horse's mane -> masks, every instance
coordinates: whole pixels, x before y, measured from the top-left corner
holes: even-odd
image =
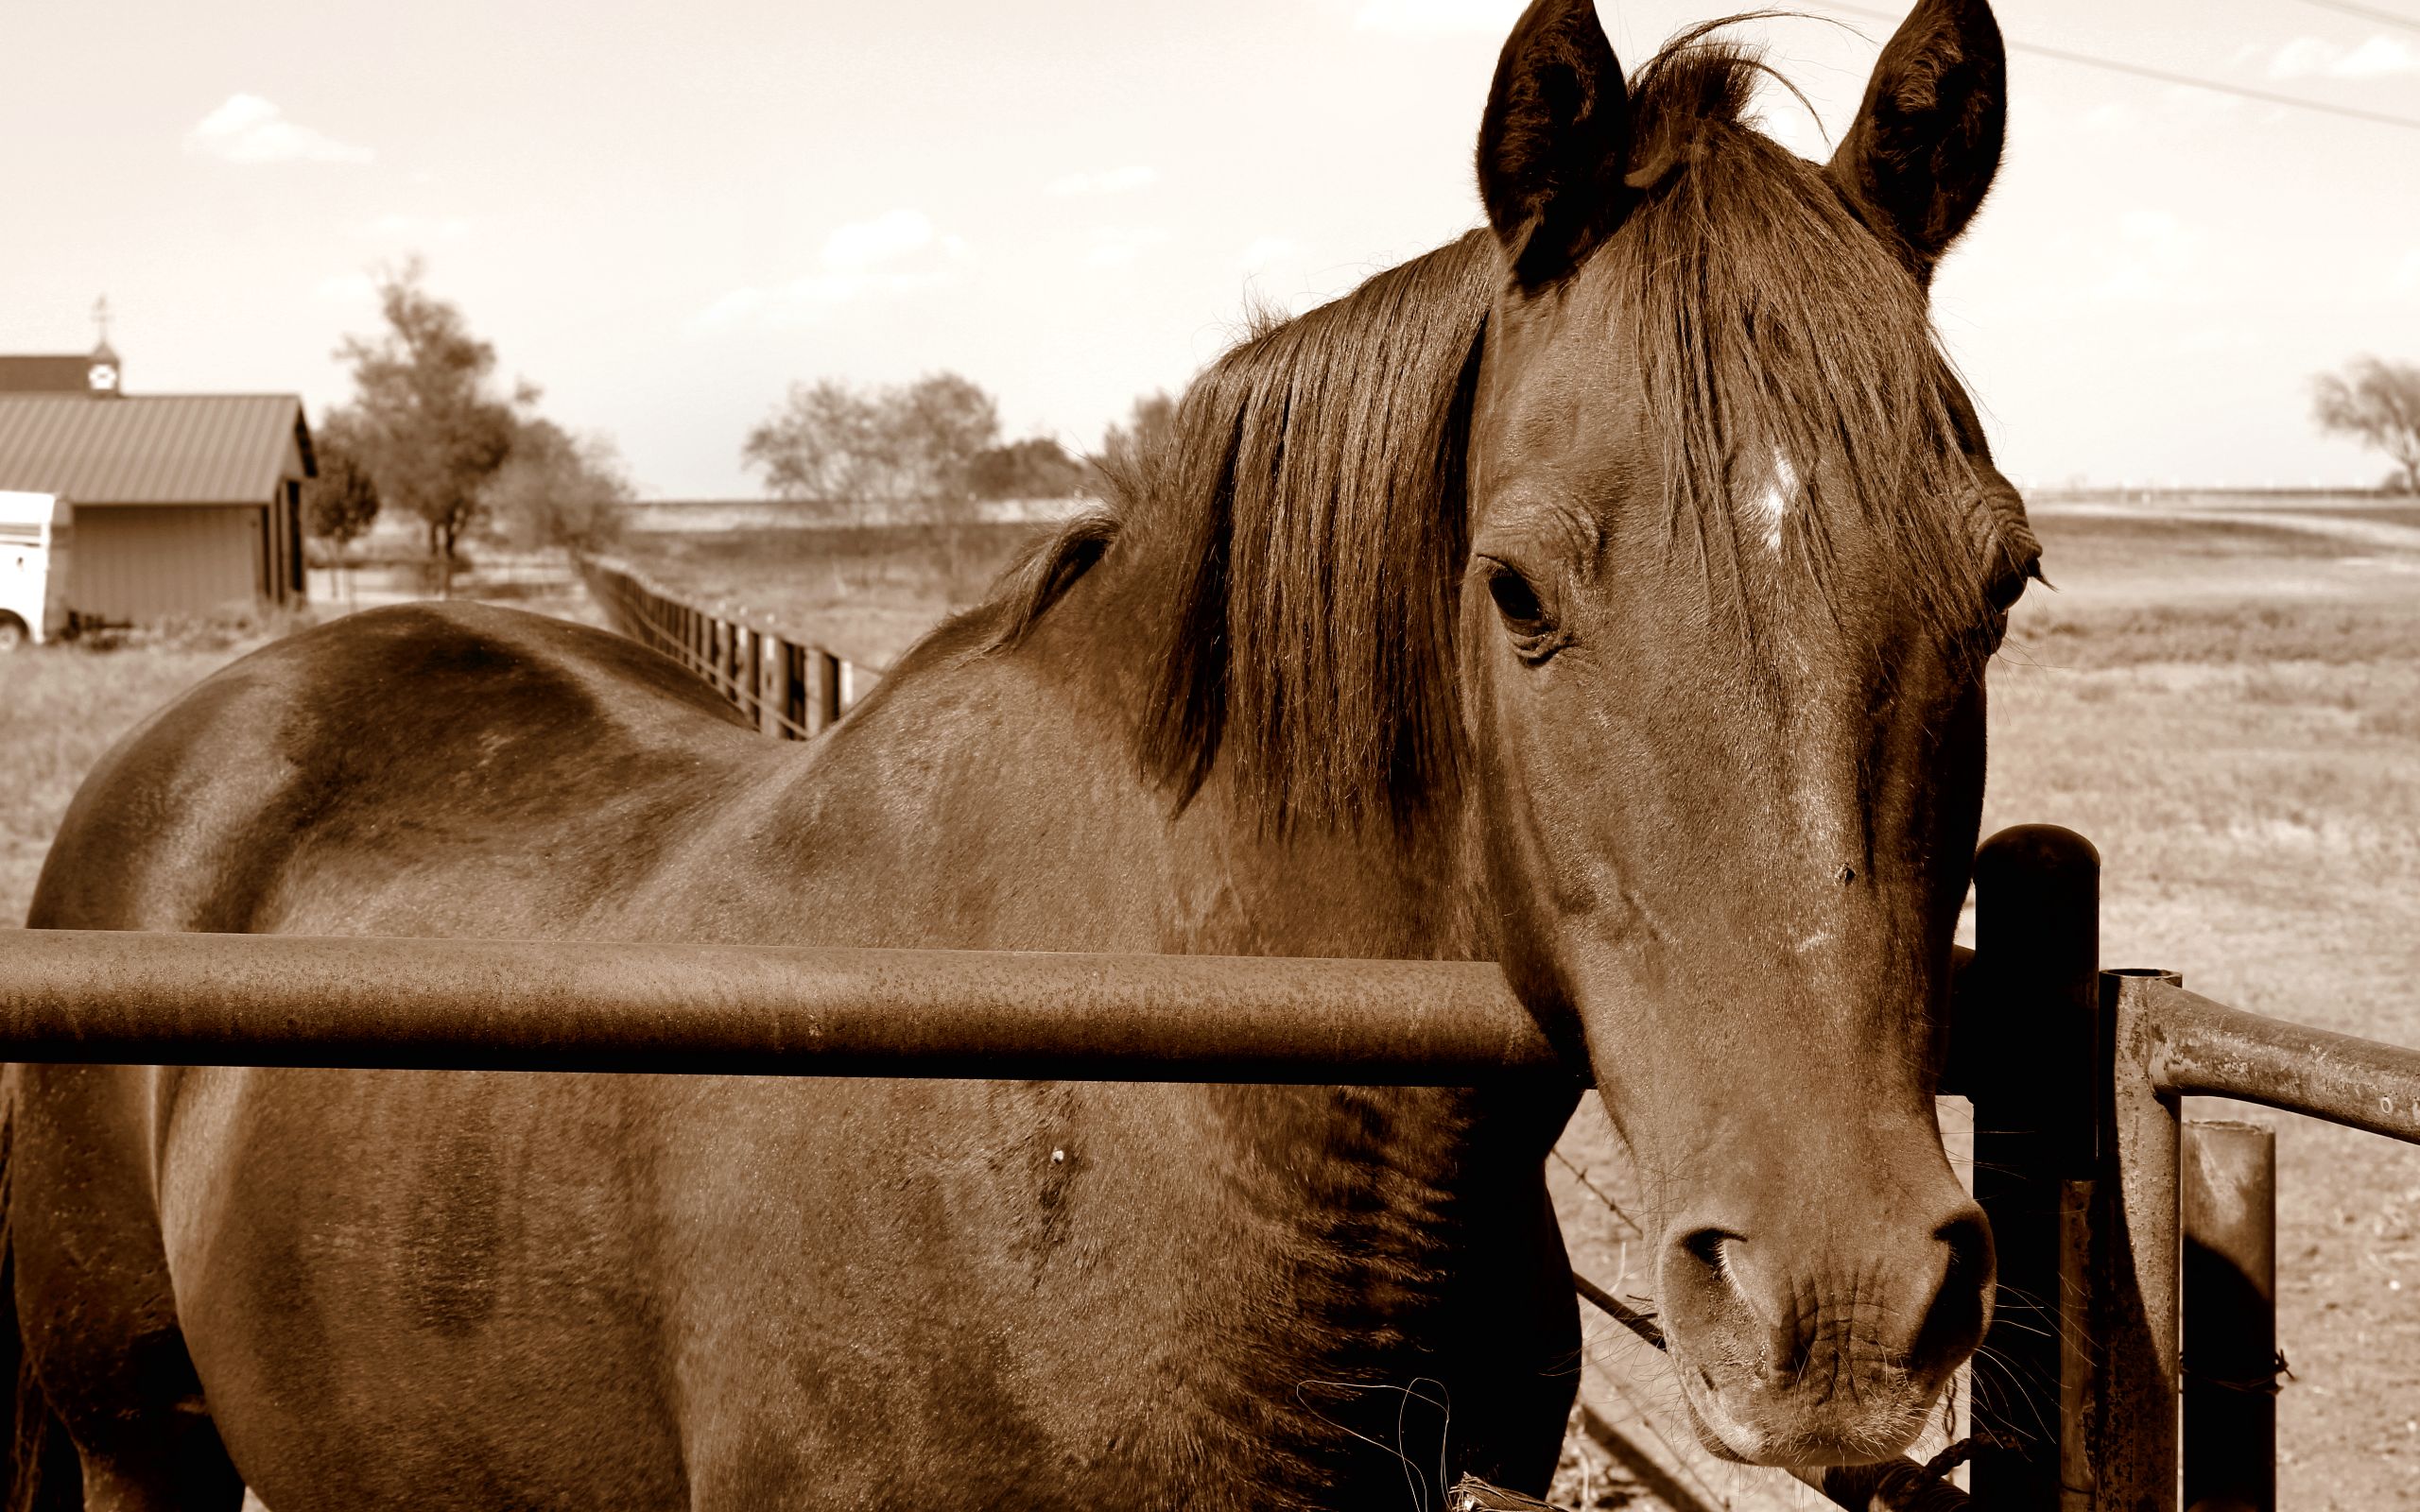
[[[1138,731],[1143,765],[1184,802],[1224,752],[1239,803],[1271,828],[1409,820],[1459,783],[1463,747],[1453,680],[1453,625],[1468,541],[1463,458],[1480,340],[1506,269],[1493,233],[1477,230],[1292,320],[1264,323],[1198,377],[1181,401],[1169,440],[1112,476],[1113,506],[1074,523],[1015,571],[994,611],[995,644],[1014,643],[1092,563],[1112,553],[1147,576],[1168,611],[1145,632],[1157,678]],[[1941,505],[1977,494],[1917,275],[1860,222],[1825,176],[1744,124],[1760,59],[1699,28],[1671,41],[1632,80],[1635,205],[1599,256],[1614,258],[1631,327],[1608,335],[1634,350],[1662,447],[1675,548],[1694,550],[1750,637],[1733,475],[1735,457],[1788,454],[1808,495],[1791,517],[1791,557],[1824,585],[1831,523],[1854,513],[1899,543],[1921,608],[1944,627],[1971,621],[1982,576],[1972,513]]]

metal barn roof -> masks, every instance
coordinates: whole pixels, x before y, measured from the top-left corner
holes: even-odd
[[[53,393],[0,393],[0,489],[60,493],[81,504],[252,504],[269,501],[298,453],[303,476],[317,472],[301,401],[294,395],[159,395],[118,397]]]

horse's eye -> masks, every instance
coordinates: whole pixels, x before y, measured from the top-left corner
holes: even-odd
[[[1545,610],[1532,587],[1521,574],[1508,566],[1498,564],[1489,576],[1488,588],[1495,605],[1511,628],[1518,635],[1535,635],[1547,629]]]
[[[2002,614],[2009,612],[2024,593],[2029,580],[2043,578],[2038,555],[2013,566],[1994,580],[1989,591],[1989,597],[1995,610]]]

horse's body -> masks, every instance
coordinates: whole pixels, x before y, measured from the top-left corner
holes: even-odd
[[[52,1402],[99,1466],[123,1433],[127,1475],[144,1476],[193,1384],[125,1347],[178,1318],[231,1452],[269,1505],[1016,1504],[1086,1492],[1143,1504],[1188,1485],[1206,1507],[1374,1495],[1330,1473],[1344,1428],[1392,1427],[1405,1401],[1390,1383],[1453,1404],[1457,1461],[1512,1479],[1551,1462],[1577,1329],[1538,1166],[1568,1106],[1492,1108],[1466,1092],[19,1067],[16,1189],[113,1194],[125,1199],[13,1212],[19,1285],[79,1296],[71,1334],[29,1332]],[[1470,945],[1448,886],[1309,851],[1274,866],[1221,855],[1215,800],[1173,827],[1090,723],[1082,693],[1025,670],[1054,656],[1049,641],[958,665],[936,644],[824,742],[776,747],[730,723],[682,673],[611,637],[501,610],[398,609],[295,639],[246,661],[168,712],[99,771],[48,873],[38,925],[1109,950],[1425,955]],[[261,785],[213,781],[198,802],[170,796],[230,746],[254,756],[266,738],[276,765]],[[1433,1482],[1443,1420],[1415,1406],[1405,1437]],[[104,1290],[67,1271],[92,1252],[141,1258]],[[408,727],[383,716],[402,687],[450,719]],[[1003,773],[1049,772],[1050,787],[1000,802]],[[1400,1492],[1401,1464],[1340,1456]],[[1078,633],[1092,606],[1077,593],[1052,634]],[[99,1126],[118,1137],[90,1149],[63,1136]],[[173,831],[137,795],[177,803]]]
[[[669,664],[612,637],[492,610],[410,608],[359,616],[249,657],[131,734],[87,781],[44,867],[34,926],[1498,959],[1547,1029],[1590,1057],[1658,1205],[1664,1308],[1685,1394],[1710,1442],[1743,1457],[1822,1462],[1895,1451],[1981,1330],[1990,1250],[1932,1128],[1927,1052],[1979,796],[1980,657],[2031,555],[1922,326],[1922,276],[1979,198],[1997,152],[1997,40],[1979,1],[1928,0],[1887,55],[1866,119],[1826,175],[1738,127],[1748,64],[1685,46],[1650,65],[1635,115],[1587,6],[1540,0],[1508,46],[1480,145],[1492,226],[1231,353],[1187,395],[1176,444],[1129,483],[1117,515],[1066,530],[993,603],[931,636],[840,727],[804,748],[758,741]],[[25,1353],[20,1428],[63,1423],[88,1506],[230,1506],[239,1470],[273,1507],[1430,1504],[1455,1472],[1540,1487],[1578,1370],[1576,1317],[1541,1168],[1572,1099],[1523,1092],[22,1067],[10,1071],[8,1238]],[[1804,263],[1782,298],[1723,280],[1776,257]],[[18,1477],[64,1457],[27,1432]]]

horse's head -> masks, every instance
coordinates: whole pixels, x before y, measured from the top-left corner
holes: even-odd
[[[2020,506],[1989,464],[1970,409],[1932,339],[1925,292],[1931,265],[1970,218],[1996,171],[2002,132],[2004,55],[1984,0],[1924,0],[1884,53],[1856,125],[1828,166],[1799,160],[1740,123],[1754,60],[1697,38],[1667,49],[1627,86],[1588,0],[1536,0],[1504,50],[1478,149],[1481,192],[1505,257],[1470,415],[1470,558],[1457,639],[1502,958],[1524,998],[1583,1042],[1662,1222],[1656,1276],[1677,1378],[1709,1447],[1754,1463],[1864,1461],[1902,1450],[1985,1327],[1995,1270],[1986,1224],[1945,1161],[1932,1108],[1950,944],[1975,840],[1983,782],[1983,664],[2036,557]]]

